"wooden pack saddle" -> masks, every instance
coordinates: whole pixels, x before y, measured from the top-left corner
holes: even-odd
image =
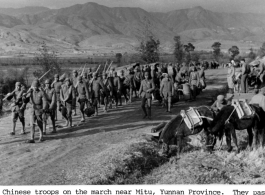
[[[249,118],[253,117],[254,113],[254,112],[245,99],[233,99],[232,101],[232,105],[234,106],[239,118],[240,119]]]
[[[191,107],[191,108],[186,111],[182,109],[180,113],[183,118],[183,119],[185,123],[189,129],[193,129],[197,127],[198,126],[202,125],[203,122],[201,117],[198,111],[197,110],[197,109]]]

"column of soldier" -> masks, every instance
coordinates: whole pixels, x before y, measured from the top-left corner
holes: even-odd
[[[56,133],[55,121],[57,120],[58,111],[60,111],[66,122],[65,127],[73,127],[72,116],[77,115],[76,110],[78,102],[81,115],[81,122],[85,122],[85,113],[89,116],[94,113],[94,117],[98,115],[98,109],[102,104],[104,113],[111,109],[114,102],[116,108],[122,105],[122,96],[124,96],[125,104],[132,102],[132,98],[142,97],[141,107],[144,113],[143,118],[151,119],[151,106],[152,98],[158,99],[163,99],[167,112],[170,112],[171,103],[171,99],[178,86],[186,82],[185,76],[191,72],[196,72],[196,67],[189,69],[185,62],[182,66],[178,65],[173,67],[172,64],[164,64],[161,66],[157,63],[150,65],[145,65],[141,66],[137,62],[135,66],[121,71],[119,76],[113,67],[108,72],[104,72],[99,76],[98,71],[94,72],[89,68],[88,72],[84,71],[79,76],[78,71],[74,70],[71,78],[65,78],[65,74],[60,77],[56,74],[52,83],[50,79],[46,79],[42,88],[39,79],[33,81],[30,89],[26,92],[22,84],[18,82],[15,85],[15,90],[7,95],[3,100],[14,100],[11,106],[12,110],[13,129],[10,135],[15,135],[15,131],[17,119],[21,120],[22,126],[21,134],[25,134],[25,119],[24,114],[27,104],[29,104],[30,112],[31,136],[27,143],[35,143],[35,126],[37,125],[40,130],[39,141],[44,141],[43,137],[46,133],[47,119],[50,118],[52,122],[52,133]],[[196,80],[200,77],[191,77]],[[201,77],[205,75],[197,74]],[[190,83],[194,81],[191,78]],[[147,103],[147,112],[145,107]]]

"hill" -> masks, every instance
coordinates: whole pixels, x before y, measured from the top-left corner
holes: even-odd
[[[162,48],[166,50],[171,50],[174,35],[180,35],[184,42],[191,42],[194,44],[200,43],[200,49],[206,49],[209,45],[202,47],[202,42],[208,43],[211,40],[241,42],[245,48],[258,47],[265,39],[265,15],[257,14],[233,13],[219,13],[210,11],[201,7],[197,7],[172,11],[167,13],[156,13],[148,12],[140,8],[120,7],[111,8],[90,2],[85,4],[79,4],[65,8],[57,9],[50,9],[42,7],[29,7],[18,9],[0,9],[0,13],[8,13],[9,15],[0,14],[0,33],[9,35],[3,38],[0,44],[3,50],[17,51],[18,44],[24,50],[31,51],[36,49],[41,41],[45,41],[52,46],[56,44],[56,48],[62,51],[75,48],[82,49],[89,49],[117,50],[121,49],[130,51],[135,49],[139,42],[147,36],[151,35],[161,40]],[[26,42],[22,37],[27,37]]]

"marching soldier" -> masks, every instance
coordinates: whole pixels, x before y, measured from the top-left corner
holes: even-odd
[[[124,74],[124,70],[121,70],[121,73],[119,77],[120,79],[121,90],[120,93],[120,99],[122,95],[124,96],[125,100],[125,104],[127,104],[128,99],[127,95],[127,91],[126,86],[124,83],[126,78],[125,78]]]
[[[171,113],[171,107],[172,97],[174,94],[174,87],[173,82],[172,80],[168,78],[168,74],[166,73],[164,73],[164,78],[161,82],[160,93],[163,98],[166,105],[167,111],[165,111]]]
[[[119,103],[120,107],[122,105],[121,92],[121,86],[120,77],[118,77],[117,72],[114,72],[113,87],[113,95],[115,99],[116,107],[117,109],[118,103],[120,100],[120,105]]]
[[[140,87],[139,94],[141,95],[142,99],[141,107],[144,112],[144,114],[143,118],[149,117],[147,118],[150,119],[151,119],[151,100],[152,98],[151,93],[154,91],[155,87],[154,83],[152,79],[151,80],[148,72],[145,72],[144,77],[145,75],[145,79],[141,81],[141,85]],[[147,100],[147,106],[148,112],[146,112],[146,110],[145,106]]]
[[[73,70],[72,84],[76,92],[76,88],[78,83],[78,74],[77,70]],[[73,100],[73,106],[74,112],[74,116],[76,116],[76,100],[77,99]]]
[[[39,141],[43,141],[43,114],[47,109],[47,101],[46,97],[45,92],[40,89],[40,84],[38,80],[34,80],[33,82],[29,93],[26,97],[30,99],[29,100],[31,107],[31,113],[30,111],[31,117],[32,126],[31,133],[31,139],[26,142],[31,143],[35,143],[34,139],[35,133],[35,125],[36,121],[38,126],[39,127],[40,131]]]
[[[100,90],[102,90],[102,92],[105,92],[105,88],[103,84],[101,79],[99,78],[98,77],[97,73],[95,73],[97,72],[93,73],[93,78],[91,84],[92,99],[92,103],[95,109],[95,116],[99,115],[98,114],[98,106],[100,95]]]
[[[72,127],[72,111],[74,104],[75,106],[76,96],[76,92],[73,85],[71,83],[70,79],[68,78],[65,79],[65,83],[62,87],[60,91],[60,99],[63,105],[63,109],[66,109],[66,113],[63,113],[63,110],[62,113],[63,116],[66,120],[66,125],[64,126],[68,126]]]
[[[81,122],[85,122],[85,117],[84,112],[85,106],[87,103],[89,99],[90,101],[90,96],[87,85],[83,80],[83,79],[80,75],[79,80],[79,81],[77,85],[77,89],[76,87],[78,97],[77,98],[77,102],[79,102],[80,106],[80,110],[82,117]]]
[[[13,125],[13,131],[9,134],[14,135],[15,135],[15,131],[17,119],[19,118],[20,122],[22,123],[22,127],[21,134],[25,134],[25,121],[24,114],[26,106],[25,102],[24,104],[24,99],[25,91],[26,90],[22,89],[22,86],[20,82],[16,82],[15,86],[15,90],[11,93],[9,93],[5,99],[11,100],[12,99],[13,99],[13,103],[11,105]]]
[[[102,90],[101,94],[102,94],[101,98],[102,96],[102,103],[104,103],[104,109],[103,107],[105,114],[107,111],[107,107],[109,103],[109,107],[111,110],[112,106],[113,89],[113,85],[111,81],[111,78],[108,77],[106,72],[104,75],[103,73],[103,77],[102,79],[104,87],[105,90],[101,89]]]
[[[61,103],[60,100],[60,90],[63,83],[61,83],[63,82],[59,80],[59,76],[60,75],[56,74],[54,76],[54,81],[51,85],[51,88],[52,86],[55,90],[56,98],[57,102],[57,106],[59,110],[60,108]],[[55,111],[55,120],[57,120],[58,119],[57,114],[57,108]]]
[[[57,99],[57,95],[55,89],[51,87],[50,81],[48,78],[45,82],[45,89],[44,89],[46,96],[48,105],[48,109],[44,114],[44,119],[43,131],[44,135],[46,134],[46,130],[47,120],[49,116],[52,122],[53,129],[52,133],[56,133],[55,120],[56,110],[57,104],[56,106]]]

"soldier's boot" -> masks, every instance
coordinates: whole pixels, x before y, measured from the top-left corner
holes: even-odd
[[[168,105],[168,112],[171,113],[171,102],[169,100]]]
[[[55,117],[50,119],[53,121],[52,122],[53,130],[51,133],[56,133],[55,119]]]
[[[146,105],[142,106],[142,109],[144,113],[143,119],[147,117],[147,114],[145,106]]]
[[[26,133],[25,130],[25,119],[24,117],[21,121],[22,125],[21,134],[25,134]]]
[[[150,119],[151,119],[151,107],[146,108],[148,109],[148,114],[147,118]]]
[[[16,121],[17,120],[13,119],[12,132],[11,131],[10,135],[15,135]]]
[[[72,127],[73,126],[72,123],[72,117],[69,117],[69,126]]]
[[[27,140],[27,143],[35,143],[34,139],[35,133],[35,124],[32,124],[31,133],[31,139]]]

